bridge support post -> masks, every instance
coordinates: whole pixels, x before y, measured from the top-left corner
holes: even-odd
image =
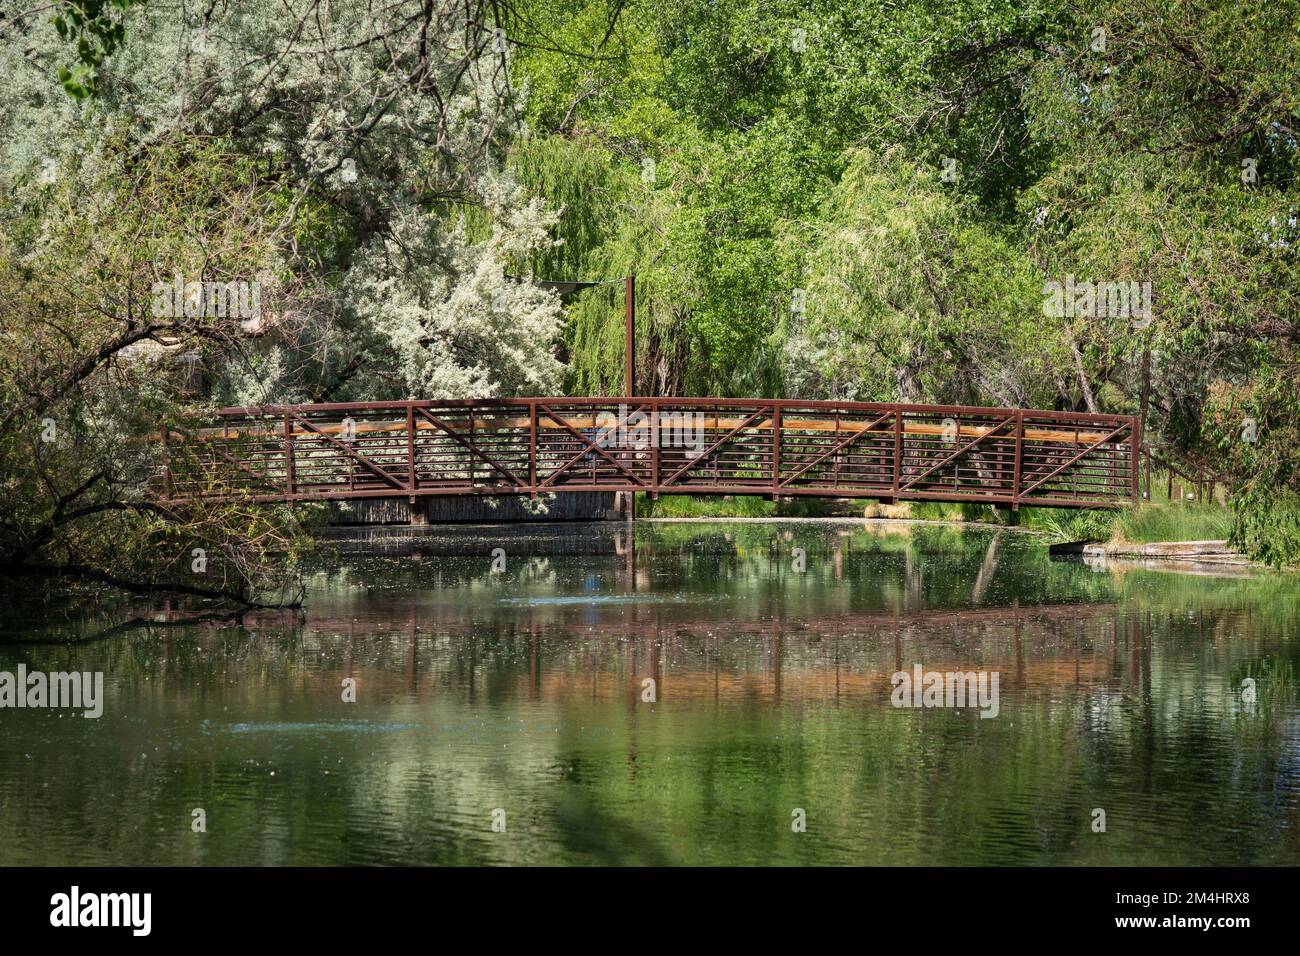
[[[1139,501],[1140,493],[1140,467],[1142,436],[1141,432],[1144,424],[1140,418],[1132,423],[1130,430],[1130,449],[1131,483],[1129,491],[1130,501],[1135,504]]]
[[[428,504],[431,499],[427,498],[423,498],[411,497],[410,501],[408,505],[409,511],[409,524],[413,526],[428,526],[430,522],[428,510]]]
[[[529,480],[530,498],[535,501],[538,495],[537,472],[538,446],[538,409],[536,400],[529,402]]]
[[[899,502],[899,489],[901,478],[901,471],[903,436],[902,410],[896,405],[894,409],[893,440],[892,495],[889,500],[890,506],[897,506]]]
[[[415,432],[414,407],[409,402],[406,409],[406,447],[408,472],[407,476],[409,499],[408,503],[414,513],[417,498],[415,494],[417,480],[415,462],[415,446],[414,442]]]

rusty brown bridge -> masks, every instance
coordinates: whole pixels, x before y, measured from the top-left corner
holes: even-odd
[[[236,499],[265,502],[440,496],[535,496],[561,492],[614,491],[659,494],[805,496],[970,502],[1002,506],[1117,507],[1138,500],[1140,429],[1133,416],[996,408],[823,401],[657,398],[544,398],[382,402],[223,408],[206,418],[163,429],[162,497],[167,500]]]

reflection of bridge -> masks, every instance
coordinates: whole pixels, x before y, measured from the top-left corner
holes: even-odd
[[[398,497],[536,495],[573,491],[839,497],[972,502],[1009,506],[1116,507],[1138,498],[1138,422],[1130,416],[972,407],[750,399],[630,398],[525,399],[392,402],[226,408],[204,426],[166,429],[163,498],[280,501]]]
[[[497,673],[488,661],[493,653],[504,654],[506,671],[519,667],[523,648],[510,640],[527,641],[527,689],[519,694],[534,700],[608,702],[624,698],[633,706],[644,677],[654,678],[660,701],[714,702],[720,697],[762,700],[854,698],[887,703],[891,674],[922,661],[929,670],[998,669],[1005,689],[1029,686],[1059,690],[1100,685],[1121,677],[1130,682],[1150,681],[1152,621],[1112,603],[874,609],[787,619],[765,607],[752,616],[737,616],[711,605],[600,605],[600,618],[586,618],[582,604],[497,608],[502,616],[485,618],[462,603],[410,606],[386,601],[377,605],[366,602],[301,616],[280,611],[252,611],[244,623],[256,631],[299,630],[339,642],[325,666],[341,662],[340,649],[362,635],[376,669],[370,678],[434,694],[429,662],[459,652]],[[334,673],[352,675],[352,663]],[[452,639],[439,645],[434,635]]]

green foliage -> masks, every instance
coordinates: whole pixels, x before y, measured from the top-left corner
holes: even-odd
[[[239,316],[159,310],[157,288],[178,273],[220,282],[259,273],[266,263],[276,220],[262,217],[268,197],[255,168],[218,141],[172,140],[146,147],[119,135],[97,144],[72,174],[51,185],[25,183],[0,210],[0,301],[7,303],[0,339],[0,496],[7,503],[0,525],[0,577],[54,579],[113,586],[134,594],[168,592],[239,603],[293,600],[293,563],[308,546],[300,525],[287,508],[261,508],[237,501],[190,502],[182,507],[162,500],[163,430],[186,426],[195,402],[192,370],[229,357],[241,332]],[[196,547],[205,555],[201,571],[192,565]]]
[[[1230,544],[1256,559],[1277,567],[1300,565],[1300,496],[1265,486],[1256,486],[1235,499],[1236,519],[1229,536]]]
[[[1069,408],[1144,414],[1146,438],[1181,469],[1213,473],[1235,496],[1234,542],[1273,563],[1298,563],[1300,312],[1298,2],[1165,4],[1152,0],[965,0],[938,6],[928,0],[532,0],[495,9],[450,6],[428,33],[423,2],[399,0],[378,20],[365,0],[332,3],[329,24],[297,22],[271,0],[214,6],[202,15],[234,59],[189,43],[196,24],[175,7],[135,0],[62,0],[52,33],[26,16],[0,20],[0,65],[15,83],[0,101],[0,169],[7,186],[29,184],[36,164],[64,152],[65,131],[74,127],[92,150],[125,123],[134,142],[167,143],[193,183],[193,130],[218,141],[241,177],[257,178],[259,207],[247,219],[264,269],[290,292],[278,327],[230,352],[211,348],[198,398],[238,402],[620,391],[624,375],[622,277],[637,276],[637,390],[662,394],[776,395]],[[1156,302],[1149,323],[1126,316],[1044,314],[1045,282],[1065,279],[1150,282]],[[1072,514],[1049,519],[1058,534],[1173,535],[1222,530],[1222,514],[1140,509],[1122,518]],[[43,97],[41,69],[73,44],[79,60],[61,76],[72,96],[97,99],[93,111]],[[47,223],[38,192],[10,223],[14,248],[32,248]],[[607,280],[564,306],[520,278]],[[183,231],[158,229],[141,255],[168,253]],[[492,50],[487,16],[502,15],[509,48]],[[114,260],[119,291],[132,287],[135,264]]]
[[[539,187],[548,198],[562,181],[590,274],[643,276],[641,384],[666,393],[772,394],[1090,409],[1145,414],[1146,438],[1183,468],[1214,473],[1237,493],[1239,541],[1273,561],[1300,561],[1281,506],[1271,521],[1270,503],[1300,493],[1296,333],[1300,302],[1300,228],[1296,225],[1299,115],[1293,65],[1300,57],[1295,0],[1260,7],[1199,0],[1171,8],[1154,0],[956,4],[853,2],[776,3],[741,0],[616,5],[606,0],[550,0],[534,6],[586,60],[563,62],[555,51],[526,54],[518,62],[540,93],[529,106],[543,152],[551,139],[594,184],[608,181],[600,161],[620,172],[616,199],[601,186],[584,196],[562,172]],[[615,390],[621,373],[621,312],[616,294],[591,293],[569,309],[570,386],[580,391]],[[1149,282],[1155,303],[1149,322],[1125,315],[1060,317],[1044,314],[1045,282]],[[1102,531],[1101,522],[1074,516],[1060,530]],[[646,157],[657,161],[652,184],[634,179]],[[1247,416],[1259,425],[1256,442],[1239,438]],[[954,160],[955,182],[937,175],[945,156]],[[806,289],[806,311],[792,310],[795,289]]]
[[[61,83],[69,95],[78,100],[93,97],[97,92],[98,69],[125,39],[124,15],[129,8],[142,4],[146,0],[65,0],[57,6],[58,11],[52,21],[59,38],[75,45],[78,61],[71,67],[60,67],[58,74]]]
[[[639,517],[672,518],[788,518],[823,517],[829,514],[829,505],[824,499],[798,498],[783,499],[778,502],[755,496],[702,496],[664,495],[655,500],[642,495],[637,497],[636,512]]]
[[[820,221],[798,237],[807,275],[807,316],[793,318],[786,346],[789,390],[800,395],[857,399],[986,403],[1020,406],[1048,403],[1052,397],[1040,385],[1052,354],[1053,338],[1034,317],[1040,284],[1027,258],[996,232],[971,220],[968,201],[944,192],[931,173],[905,158],[900,149],[879,156],[857,151],[822,209]]]

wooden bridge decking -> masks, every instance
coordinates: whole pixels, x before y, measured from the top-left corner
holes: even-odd
[[[756,399],[668,398],[531,398],[225,407],[206,420],[164,429],[163,499],[239,499],[268,502],[447,495],[539,495],[571,491],[838,497],[976,502],[1006,506],[1117,507],[1138,500],[1139,425],[1133,416],[978,407]]]

